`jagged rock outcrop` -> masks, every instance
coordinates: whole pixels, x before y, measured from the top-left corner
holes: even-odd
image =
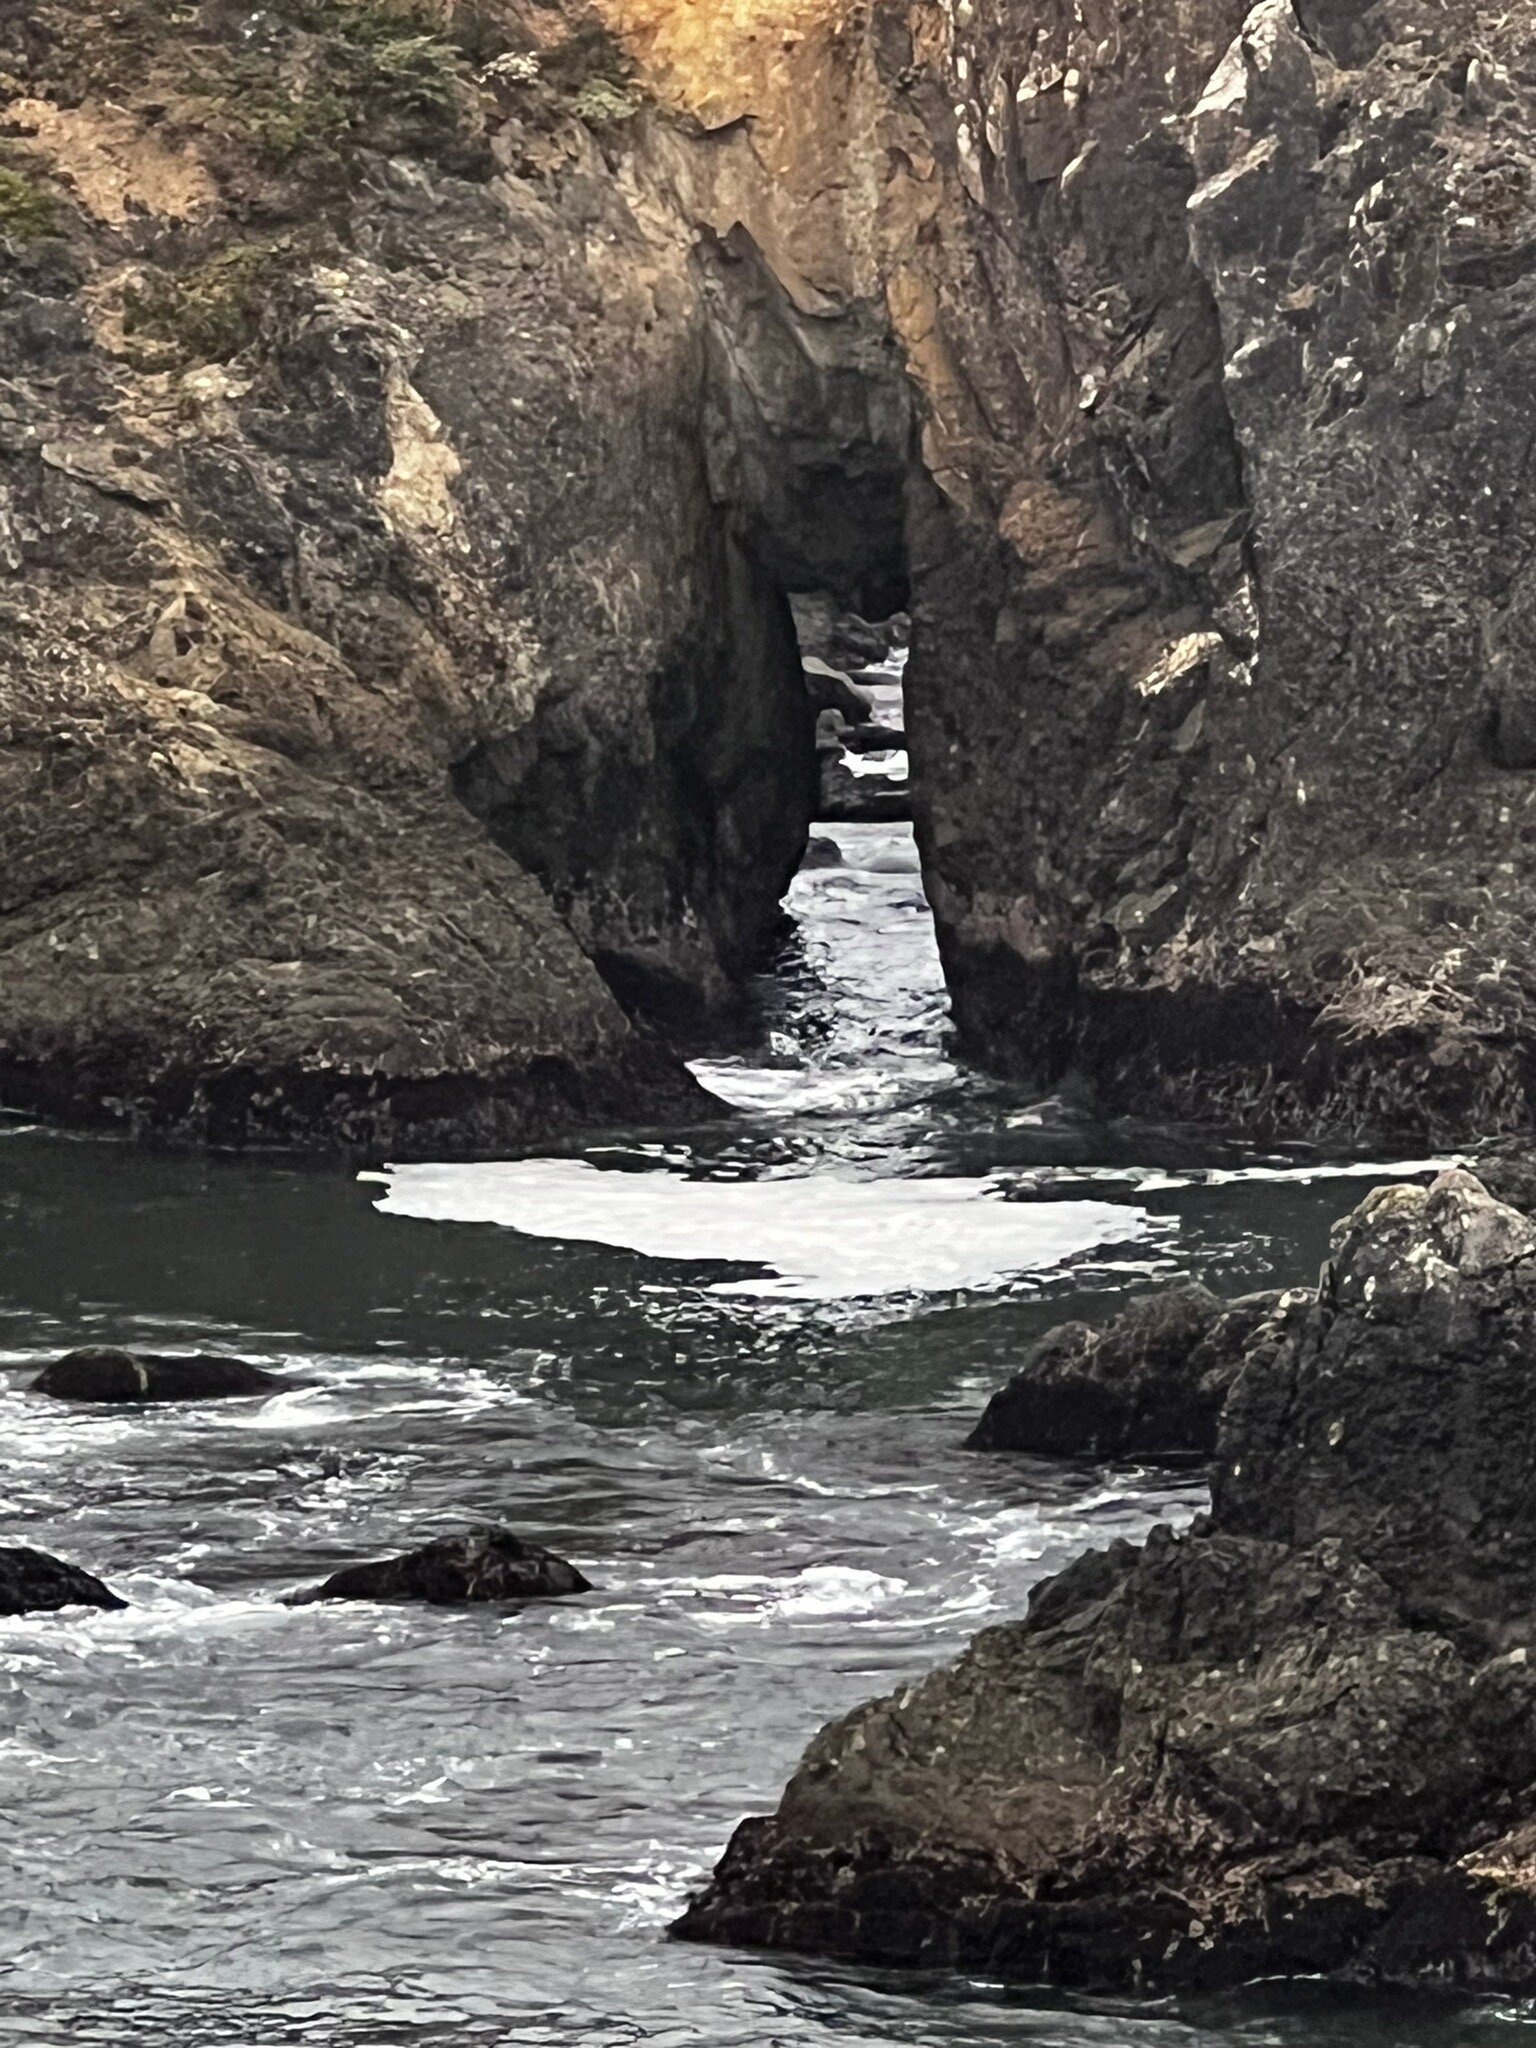
[[[438,1606],[560,1597],[592,1590],[590,1583],[576,1568],[543,1547],[496,1527],[478,1527],[461,1536],[441,1538],[402,1556],[343,1568],[318,1586],[291,1597],[290,1606],[335,1600],[421,1601]]]
[[[75,1606],[121,1611],[128,1605],[92,1574],[27,1546],[4,1546],[0,1548],[0,1615],[18,1615],[36,1612],[52,1612]]]
[[[985,1631],[957,1663],[828,1727],[814,1742],[775,1816],[747,1821],[677,1931],[692,1938],[813,1948],[888,1963],[950,1964],[991,1975],[1123,1989],[1189,1988],[1286,1973],[1524,1988],[1536,1981],[1536,1577],[1536,1497],[1529,1486],[1536,1227],[1455,1171],[1428,1188],[1379,1189],[1344,1223],[1313,1299],[1241,1371],[1222,1418],[1213,1509],[1190,1530],[1086,1555],[1037,1589],[1026,1620]]]
[[[260,1396],[283,1391],[305,1384],[241,1359],[211,1354],[184,1355],[133,1353],[110,1347],[86,1347],[71,1352],[50,1363],[30,1384],[27,1391],[65,1401],[130,1405]]]
[[[1202,1285],[1190,1284],[1139,1299],[1098,1329],[1076,1321],[1059,1326],[1033,1344],[1017,1374],[993,1396],[967,1441],[969,1448],[1028,1452],[1054,1456],[1208,1456],[1214,1451],[1222,1409],[1243,1362],[1263,1344],[1278,1344],[1294,1299],[1274,1291],[1225,1302]]]

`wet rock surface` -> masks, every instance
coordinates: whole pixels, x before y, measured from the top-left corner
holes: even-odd
[[[1286,1297],[1272,1292],[1226,1303],[1202,1286],[1189,1285],[1142,1298],[1099,1329],[1073,1322],[1051,1331],[1033,1346],[1016,1376],[992,1398],[967,1443],[974,1449],[1020,1451],[1056,1456],[1208,1456],[1214,1451],[1222,1408],[1243,1361],[1262,1342],[1277,1343],[1286,1316]]]
[[[1275,1973],[1516,1988],[1536,1980],[1536,1698],[1529,1435],[1529,1319],[1536,1310],[1536,1230],[1455,1171],[1430,1187],[1378,1190],[1339,1229],[1318,1289],[1240,1371],[1221,1424],[1213,1509],[1189,1530],[1088,1554],[1035,1590],[1027,1619],[983,1633],[957,1663],[828,1727],[813,1743],[775,1815],[747,1821],[676,1931],[688,1938],[815,1949],[889,1964],[940,1964],[1010,1978],[1114,1989],[1206,1988]]]
[[[175,1355],[134,1353],[112,1348],[94,1347],[74,1350],[48,1366],[31,1382],[28,1391],[65,1401],[126,1404],[172,1402],[263,1396],[309,1383],[269,1371],[247,1360],[211,1355]]]
[[[78,1605],[115,1611],[128,1605],[90,1573],[26,1546],[0,1546],[0,1616],[55,1611]]]
[[[589,1582],[574,1566],[542,1547],[501,1528],[480,1527],[464,1535],[441,1538],[403,1556],[346,1567],[317,1586],[293,1596],[289,1605],[303,1605],[334,1600],[420,1601],[438,1606],[560,1597],[592,1590]]]

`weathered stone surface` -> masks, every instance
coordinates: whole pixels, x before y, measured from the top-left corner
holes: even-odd
[[[1521,969],[1533,833],[1526,566],[1516,538],[1531,524],[1531,187],[1536,117],[1522,15],[1456,0],[1429,15],[1405,3],[1316,9],[1206,1],[1172,11],[978,9],[949,60],[967,71],[952,148],[975,196],[974,243],[949,245],[992,289],[942,293],[937,339],[970,370],[987,328],[1023,396],[988,391],[1010,431],[980,425],[946,448],[969,488],[968,547],[916,541],[909,704],[918,823],[961,1028],[984,1058],[1048,1080],[1075,1068],[1110,1102],[1301,1127],[1416,1126],[1455,1133],[1530,1128],[1534,1003]]]
[[[715,492],[701,404],[708,343],[692,216],[656,189],[666,177],[619,52],[587,9],[496,9],[478,44],[450,8],[292,0],[263,11],[136,5],[0,7],[13,159],[0,330],[4,609],[0,649],[0,1098],[44,1113],[231,1142],[278,1139],[407,1152],[505,1148],[563,1123],[706,1110],[706,1097],[625,1009],[709,1008],[758,957],[803,844],[815,780],[800,664],[785,596],[754,550],[750,512]],[[374,15],[418,35],[415,82],[382,69]]]
[[[1536,1980],[1536,1742],[1528,1321],[1536,1309],[1536,1233],[1465,1174],[1447,1173],[1431,1187],[1379,1190],[1343,1224],[1317,1291],[1244,1365],[1223,1414],[1213,1512],[1188,1531],[1087,1555],[1035,1591],[1026,1620],[985,1631],[956,1664],[834,1723],[813,1742],[776,1815],[747,1822],[677,1931],[697,1939],[807,1947],[889,1963],[947,1964],[1007,1977],[1126,1989],[1199,1987],[1289,1973],[1522,1988]]]
[[[91,1574],[28,1546],[0,1546],[0,1616],[55,1611],[76,1605],[111,1610],[122,1610],[127,1604]]]
[[[971,1448],[1106,1458],[1130,1456],[1209,1455],[1214,1451],[1222,1408],[1243,1361],[1259,1342],[1277,1343],[1284,1321],[1288,1297],[1270,1292],[1226,1303],[1202,1286],[1193,1284],[1143,1297],[1097,1330],[1080,1322],[1064,1324],[1034,1343],[1015,1377],[993,1396],[967,1443]]]
[[[344,1568],[318,1586],[292,1597],[293,1605],[335,1600],[421,1601],[439,1606],[555,1597],[591,1591],[590,1583],[574,1566],[540,1546],[501,1528],[479,1527],[462,1536],[439,1539],[403,1556]]]
[[[110,1347],[90,1347],[74,1350],[48,1365],[30,1384],[29,1391],[65,1401],[126,1404],[155,1403],[257,1396],[283,1391],[302,1383],[239,1359],[215,1355],[165,1355],[134,1353]]]

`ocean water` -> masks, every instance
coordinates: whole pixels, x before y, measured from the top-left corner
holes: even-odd
[[[1177,1274],[1235,1291],[1312,1276],[1332,1225],[1371,1183],[1431,1164],[1261,1156],[1202,1132],[1090,1121],[960,1070],[946,1049],[944,992],[908,829],[837,826],[845,864],[802,874],[789,898],[797,930],[763,989],[756,1041],[697,1068],[739,1114],[696,1131],[612,1132],[556,1157],[363,1175],[281,1161],[153,1155],[11,1125],[0,1136],[0,1495],[6,1532],[99,1571],[131,1607],[0,1622],[0,2042],[447,2048],[506,2042],[621,2048],[983,2048],[1164,2048],[1292,2042],[1443,2048],[1531,2032],[1524,2007],[1355,1998],[1272,1988],[1197,2006],[1110,2003],[671,1944],[664,1929],[743,1815],[769,1805],[822,1721],[948,1657],[1080,1549],[1192,1515],[1205,1498],[1198,1474],[968,1454],[963,1435],[1033,1335]],[[597,1590],[517,1612],[347,1605],[286,1609],[281,1595],[338,1567],[480,1520],[499,1520],[573,1558]],[[226,1349],[289,1368],[312,1384],[268,1399],[136,1412],[71,1410],[24,1392],[41,1361],[83,1340]]]

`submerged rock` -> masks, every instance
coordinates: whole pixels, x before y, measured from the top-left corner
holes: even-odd
[[[98,1403],[160,1403],[263,1395],[286,1390],[305,1383],[281,1376],[244,1360],[209,1354],[185,1355],[136,1354],[117,1348],[93,1347],[74,1350],[48,1366],[31,1382],[28,1391],[62,1400]]]
[[[1536,1314],[1536,1228],[1456,1171],[1431,1186],[1378,1190],[1339,1229],[1319,1286],[1241,1368],[1222,1419],[1213,1511],[1190,1529],[1086,1555],[1037,1589],[1025,1620],[984,1631],[956,1663],[831,1725],[814,1741],[774,1816],[748,1820],[675,1931],[688,1938],[813,1949],[889,1964],[943,1964],[1008,1978],[1115,1989],[1185,1989],[1285,1973],[1521,1989],[1536,1981],[1536,1495],[1530,1483]]]
[[[122,1610],[128,1605],[92,1574],[35,1549],[23,1546],[4,1546],[0,1548],[0,1615],[15,1615],[43,1611],[54,1611],[72,1606],[86,1606],[109,1610]]]
[[[1243,1359],[1287,1298],[1271,1291],[1226,1304],[1203,1286],[1187,1285],[1139,1299],[1099,1329],[1074,1321],[1050,1331],[1033,1346],[1015,1377],[992,1398],[967,1443],[974,1449],[1023,1451],[1055,1456],[1208,1455],[1214,1450],[1220,1412]]]
[[[592,1590],[590,1583],[574,1566],[551,1552],[504,1529],[483,1526],[460,1536],[441,1538],[403,1556],[346,1567],[316,1587],[293,1596],[292,1605],[337,1600],[420,1601],[439,1606],[558,1597]]]

